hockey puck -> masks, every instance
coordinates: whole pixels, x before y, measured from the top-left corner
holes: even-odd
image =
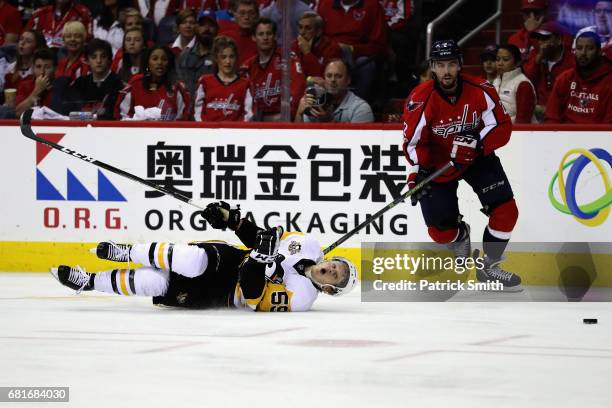
[[[598,323],[598,319],[594,318],[584,318],[583,321],[584,324],[596,324]]]

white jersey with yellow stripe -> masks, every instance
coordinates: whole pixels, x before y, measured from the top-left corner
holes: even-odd
[[[236,286],[234,301],[235,307],[242,307],[256,311],[275,311],[279,312],[292,311],[306,311],[311,308],[319,293],[309,278],[303,275],[305,267],[316,264],[324,258],[319,242],[310,236],[302,233],[287,232],[282,235],[277,261],[266,268],[267,281],[262,295],[256,303],[251,301],[247,302],[242,295],[240,284]]]

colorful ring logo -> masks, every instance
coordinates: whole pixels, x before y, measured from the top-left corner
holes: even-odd
[[[589,150],[577,148],[567,152],[560,163],[559,169],[550,182],[548,190],[549,199],[554,207],[561,212],[573,216],[579,222],[585,225],[593,227],[601,225],[607,218],[611,210],[612,196],[612,190],[610,180],[606,170],[601,161],[607,162],[610,167],[612,167],[612,155],[605,150],[600,148],[594,148]],[[578,205],[575,196],[578,179],[581,173],[590,161],[594,164],[602,177],[605,193],[602,197],[588,204],[582,205]],[[558,202],[553,193],[553,188],[558,178],[559,182],[559,191],[563,202]],[[566,182],[563,177],[563,171],[571,166]],[[575,154],[580,156],[566,163],[568,157]]]

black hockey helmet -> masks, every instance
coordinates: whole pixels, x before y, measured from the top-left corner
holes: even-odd
[[[458,59],[461,65],[463,62],[463,55],[456,41],[452,40],[440,40],[433,43],[430,54],[430,61],[440,61],[447,60]]]

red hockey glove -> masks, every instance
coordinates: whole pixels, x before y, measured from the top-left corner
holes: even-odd
[[[474,136],[457,134],[454,138],[450,157],[454,167],[459,167],[472,164],[477,156],[478,139]]]
[[[412,190],[431,173],[427,170],[419,168],[421,167],[417,165],[412,168],[407,180],[407,183],[409,190]],[[416,206],[417,202],[418,202],[423,198],[431,195],[431,185],[427,184],[421,188],[421,189],[410,196],[412,206]]]

